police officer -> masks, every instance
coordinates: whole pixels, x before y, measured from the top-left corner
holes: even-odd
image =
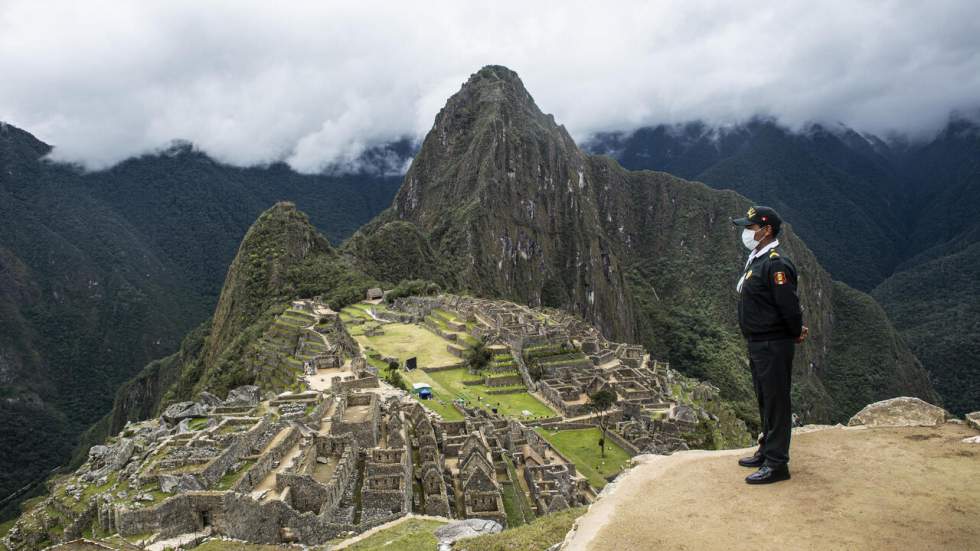
[[[741,331],[746,339],[753,382],[758,402],[762,427],[759,447],[753,456],[738,459],[739,465],[759,469],[745,479],[748,484],[764,484],[790,479],[788,465],[792,418],[790,395],[792,366],[795,344],[802,343],[809,332],[802,322],[802,314],[797,291],[798,276],[794,264],[778,250],[782,220],[774,209],[763,206],[753,206],[743,218],[731,220],[737,226],[743,227],[742,242],[751,252],[736,287],[739,295],[738,318]]]

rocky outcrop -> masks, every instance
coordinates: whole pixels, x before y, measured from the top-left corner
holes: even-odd
[[[500,532],[503,528],[500,524],[492,520],[487,520],[474,518],[449,523],[436,529],[434,533],[439,542],[439,551],[448,551],[452,548],[452,544],[460,540]]]
[[[167,423],[174,424],[178,423],[182,420],[206,415],[207,411],[202,405],[194,402],[179,402],[170,405],[164,410],[162,417]]]
[[[235,388],[230,391],[223,405],[232,406],[254,406],[259,403],[261,396],[261,392],[258,386],[252,385],[246,385],[244,386]]]
[[[566,538],[563,551],[619,551],[625,549],[691,549],[718,551],[745,548],[746,534],[751,534],[752,549],[856,549],[880,551],[895,549],[973,549],[980,540],[980,477],[976,476],[980,447],[969,440],[976,432],[964,424],[944,423],[934,426],[829,427],[794,431],[790,463],[792,479],[762,488],[747,486],[741,479],[753,471],[739,467],[735,460],[755,450],[685,451],[666,456],[639,456],[633,459],[638,464],[607,488]]]
[[[980,411],[976,411],[978,412],[973,412],[966,415],[965,418],[966,423],[975,429],[980,431]]]
[[[898,397],[870,404],[853,416],[848,422],[848,426],[887,427],[938,426],[946,422],[948,415],[945,410],[917,398],[909,397]]]

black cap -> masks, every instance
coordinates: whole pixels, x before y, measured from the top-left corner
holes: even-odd
[[[732,223],[739,226],[747,226],[753,224],[757,224],[761,226],[770,225],[777,229],[781,226],[782,220],[778,213],[770,207],[759,205],[750,207],[745,217],[741,218],[733,219]]]

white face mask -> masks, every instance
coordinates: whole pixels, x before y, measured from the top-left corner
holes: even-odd
[[[753,250],[759,245],[759,241],[754,238],[756,232],[749,229],[745,228],[742,233],[741,238],[744,246],[749,250]]]

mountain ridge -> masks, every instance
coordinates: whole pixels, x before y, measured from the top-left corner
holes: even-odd
[[[758,202],[774,205],[796,228],[834,276],[875,296],[922,362],[950,410],[960,414],[980,407],[976,353],[980,343],[975,326],[980,310],[980,294],[970,280],[980,235],[976,214],[980,207],[980,126],[968,118],[952,116],[947,126],[934,136],[918,141],[883,139],[842,127],[812,126],[804,132],[793,132],[767,119],[721,130],[702,123],[642,128],[631,134],[599,135],[586,147],[615,157],[631,168],[671,170],[719,189],[734,189]]]

